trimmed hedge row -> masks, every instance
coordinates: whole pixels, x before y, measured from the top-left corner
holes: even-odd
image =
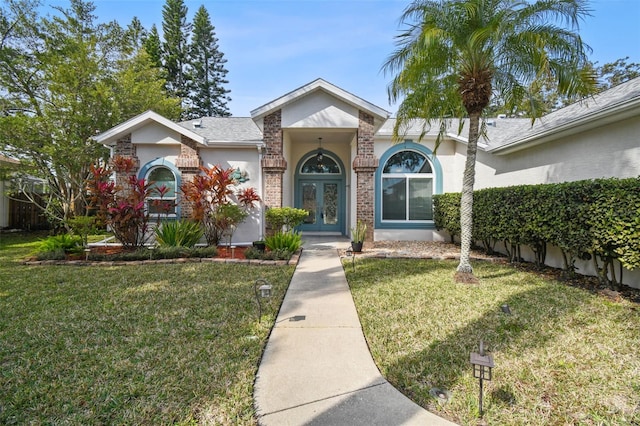
[[[502,241],[512,262],[520,260],[520,247],[524,245],[530,247],[535,255],[536,264],[544,264],[547,244],[559,247],[562,251],[566,272],[575,272],[575,261],[579,258],[586,260],[592,258],[600,279],[605,283],[616,286],[622,280],[622,267],[632,270],[640,266],[640,177],[625,179],[600,179],[554,184],[526,185],[478,190],[474,192],[473,222],[473,241],[481,241],[488,252],[492,252],[497,242]],[[460,234],[460,193],[449,193],[434,196],[434,220],[437,228],[449,232],[454,237]],[[618,260],[621,266],[618,277],[614,268],[614,260]]]

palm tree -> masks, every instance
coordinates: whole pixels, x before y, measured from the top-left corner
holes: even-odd
[[[436,140],[435,149],[439,145],[450,118],[469,118],[467,153],[461,197],[461,258],[457,269],[459,278],[473,278],[469,257],[471,244],[473,196],[477,143],[484,124],[481,118],[493,95],[500,96],[509,106],[516,105],[526,97],[532,84],[550,79],[556,82],[559,93],[571,97],[585,97],[592,92],[596,79],[587,65],[586,47],[577,33],[579,20],[588,15],[586,0],[539,0],[535,2],[512,0],[416,0],[406,8],[400,20],[408,28],[397,36],[396,49],[382,66],[385,73],[395,74],[388,88],[390,102],[402,101],[398,109],[394,135],[400,140],[403,132],[416,119],[423,119],[423,136],[433,123],[438,123],[440,131]]]

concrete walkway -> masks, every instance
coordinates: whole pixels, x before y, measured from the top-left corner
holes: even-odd
[[[336,248],[349,246],[346,239],[319,237],[307,237],[305,246],[266,347],[257,375],[254,398],[260,425],[452,425],[454,424],[430,413],[408,399],[388,383],[381,375],[370,355]]]

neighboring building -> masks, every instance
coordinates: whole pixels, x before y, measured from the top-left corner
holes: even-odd
[[[19,162],[16,160],[0,155],[0,229],[7,228],[9,225],[9,209],[10,201],[8,197],[9,185],[9,175],[11,171]]]
[[[433,156],[438,125],[434,124],[418,144],[423,127],[419,121],[404,133],[403,142],[394,143],[391,135],[395,123],[387,111],[319,78],[252,111],[250,118],[205,118],[176,124],[150,110],[95,137],[97,141],[112,148],[112,153],[134,157],[139,163],[138,176],[178,185],[198,172],[198,166],[218,165],[236,168],[249,179],[244,185],[256,187],[267,207],[290,206],[304,208],[311,213],[301,228],[305,232],[347,235],[350,226],[360,219],[368,224],[369,240],[443,240],[447,237],[434,229],[431,206],[433,193],[460,192],[466,153],[467,126],[458,134],[459,124],[455,119],[447,124],[449,132]],[[595,96],[542,117],[532,127],[530,119],[494,119],[487,122],[487,141],[481,140],[477,159],[476,188],[569,181],[605,177],[637,177],[640,173],[640,77]],[[234,233],[237,242],[248,242],[259,237],[264,229],[259,214]],[[179,205],[174,215],[184,213]]]

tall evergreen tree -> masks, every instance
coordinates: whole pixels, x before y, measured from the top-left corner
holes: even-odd
[[[145,50],[149,56],[151,62],[155,67],[160,68],[162,67],[162,56],[163,58],[162,45],[161,40],[155,24],[153,24],[150,31],[148,32],[143,40],[143,45]]]
[[[163,21],[162,25],[164,36],[163,51],[164,63],[164,67],[166,71],[167,89],[169,94],[184,100],[188,94],[188,90],[186,86],[186,72],[188,53],[188,42],[191,26],[186,20],[187,10],[183,0],[166,0],[163,10]]]
[[[228,71],[223,66],[227,62],[217,44],[218,40],[215,36],[215,28],[211,23],[210,16],[203,4],[198,10],[194,18],[192,41],[189,50],[189,62],[191,67],[188,80],[190,105],[187,114],[187,118],[196,118],[204,116],[231,116],[226,103],[231,100],[227,94],[231,92],[223,87],[229,82],[225,78]]]

